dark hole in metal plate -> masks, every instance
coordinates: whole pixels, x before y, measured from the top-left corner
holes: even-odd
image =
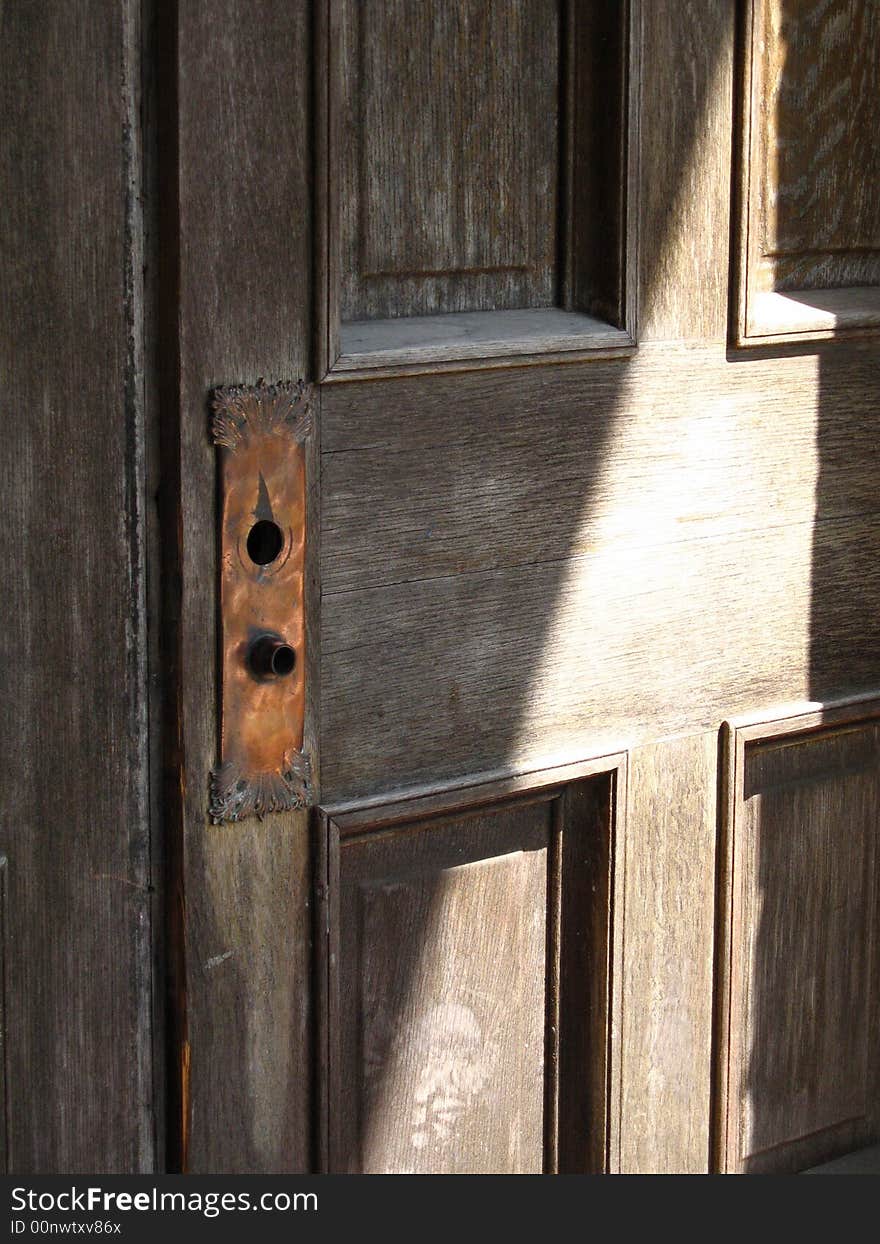
[[[277,678],[286,676],[293,672],[296,662],[296,654],[294,648],[277,635],[267,634],[256,639],[250,647],[248,659],[252,670],[260,678]]]
[[[268,520],[259,520],[251,529],[247,537],[246,543],[248,555],[256,565],[264,566],[273,562],[278,556],[283,548],[284,540],[283,533],[277,524]]]
[[[221,555],[218,561],[222,639],[220,762],[211,772],[211,818],[218,823],[308,806],[310,761],[304,750],[306,649],[304,605],[305,594],[306,442],[311,426],[310,388],[301,381],[294,384],[232,386],[216,390],[212,402],[212,436],[220,451],[221,511]]]

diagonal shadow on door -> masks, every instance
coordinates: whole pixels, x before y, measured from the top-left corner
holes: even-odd
[[[347,545],[347,560],[324,554],[322,701],[325,715],[322,760],[325,788],[354,798],[379,794],[389,772],[410,786],[499,771],[524,770],[615,750],[643,717],[670,734],[688,715],[656,673],[675,659],[692,592],[699,593],[702,540],[677,521],[705,482],[687,466],[705,452],[695,413],[702,403],[702,377],[695,370],[669,421],[666,444],[650,431],[656,396],[630,359],[472,375],[408,379],[384,387],[352,384],[324,395],[322,414],[324,549]],[[645,93],[665,110],[651,119],[650,182],[643,163],[640,275],[643,332],[654,339],[709,336],[723,360],[726,334],[727,221],[705,221],[705,161],[728,190],[733,13],[708,18],[701,6],[652,5],[646,18]],[[421,968],[444,909],[444,885],[427,877],[419,880],[423,925],[394,947],[394,986],[384,1023],[396,1045],[387,1062],[399,1064],[418,1010]],[[361,1170],[369,1138],[399,1126],[425,1137],[424,1103],[400,1101],[399,1080],[382,1087],[383,1067],[372,1067],[369,1102],[362,1112],[360,1136],[339,1167]],[[679,591],[659,578],[656,550],[670,539],[678,544]],[[703,255],[704,274],[689,270],[693,228],[718,236],[717,252]],[[640,608],[640,599],[665,590],[666,619]],[[346,539],[353,501],[360,513],[360,536]],[[608,676],[623,666],[631,673],[627,687]],[[357,587],[373,563],[377,585]],[[426,714],[433,722],[430,747],[424,744]],[[627,462],[639,462],[639,486]]]

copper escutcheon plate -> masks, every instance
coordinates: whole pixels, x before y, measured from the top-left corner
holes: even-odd
[[[212,435],[220,453],[222,499],[220,564],[221,658],[221,763],[212,771],[210,812],[215,824],[305,806],[309,803],[309,761],[303,750],[305,705],[305,634],[304,611],[306,529],[306,467],[304,443],[311,426],[309,387],[299,383],[218,388],[213,399]]]

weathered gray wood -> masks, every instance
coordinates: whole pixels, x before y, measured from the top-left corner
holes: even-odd
[[[628,1028],[632,1075],[612,1065],[615,1101],[627,1103],[632,1122],[606,1121],[619,1165],[706,1166],[710,924],[714,771],[709,738],[724,716],[781,699],[822,698],[880,683],[876,479],[877,360],[864,342],[793,358],[726,358],[735,6],[661,1],[643,8],[639,284],[646,340],[637,358],[523,368],[521,353],[489,373],[476,357],[457,360],[460,373],[359,382],[336,373],[322,391],[321,785],[325,800],[387,799],[389,793],[638,746],[634,842],[654,844],[654,858],[637,862],[626,937],[646,954],[670,989],[696,964],[677,1052],[693,1076],[682,1090],[664,1059],[664,1000],[617,941],[613,980],[627,963],[648,1028]],[[281,73],[266,47],[307,46],[305,28],[278,5],[257,34],[230,4],[213,24],[189,11],[183,25],[180,64],[182,479],[187,857],[193,1169],[230,1169],[293,1161],[310,1101],[290,1071],[307,1049],[303,1036],[305,854],[292,823],[268,825],[244,839],[206,830],[199,776],[213,757],[213,683],[205,636],[213,634],[213,543],[207,528],[213,467],[195,418],[212,383],[296,372],[306,354],[309,259],[304,84]],[[317,258],[319,371],[336,361],[335,317],[345,267],[332,251],[338,130],[320,130],[315,171],[324,238]],[[397,1163],[409,1092],[404,1064],[368,1161]],[[246,1031],[223,1029],[215,1016],[258,1006],[263,994],[268,1055],[257,1066]],[[380,851],[399,843],[398,875],[428,827],[397,832],[361,827]],[[332,1043],[351,1049],[353,1018],[330,997],[329,1062],[348,1067]],[[316,25],[323,66],[346,51],[338,7]],[[285,153],[263,200],[248,193],[270,146]],[[330,1128],[348,1128],[344,1077],[330,1090]],[[204,221],[204,186],[222,166],[225,191]],[[290,868],[272,895],[239,881]],[[335,86],[319,70],[315,99],[326,120]],[[683,880],[699,914],[674,912],[674,884]],[[216,88],[232,74],[260,87],[246,94]],[[638,1080],[645,1067],[655,1075],[643,1117]],[[478,978],[486,956],[466,960],[462,978]],[[666,750],[657,740],[679,732],[693,737]],[[434,988],[428,963],[413,992]],[[353,963],[354,949],[344,943],[335,963]],[[651,823],[661,785],[671,794]],[[656,925],[653,894],[668,900]],[[412,354],[399,367],[433,367]],[[657,1120],[677,1089],[672,1118]],[[258,962],[252,981],[237,964]],[[265,300],[265,273],[279,279]]]
[[[316,10],[317,194],[321,239],[317,267],[320,295],[317,332],[319,373],[405,367],[423,370],[464,358],[607,349],[621,344],[605,337],[614,327],[636,334],[640,5],[517,0],[500,7],[402,1],[370,8],[343,0],[323,0]],[[434,331],[430,315],[561,309],[595,315],[601,330],[555,344],[544,333],[514,342],[492,321],[466,343],[448,339],[449,324]]]
[[[327,823],[327,947],[322,959],[328,1008],[325,1018],[328,1163],[332,1171],[455,1172],[600,1171],[606,1169],[611,1047],[610,959],[613,904],[616,772],[621,758],[610,758],[589,780],[571,781],[572,771],[539,774],[512,799],[505,783],[336,816]]]
[[[306,4],[263,4],[258,20],[235,4],[181,3],[172,83],[178,103],[174,124],[179,206],[179,333],[172,344],[179,353],[179,477],[182,595],[178,637],[181,680],[183,836],[181,937],[185,940],[185,1025],[180,1033],[186,1168],[192,1171],[298,1171],[310,1164],[310,859],[307,817],[296,813],[230,827],[211,827],[207,821],[208,771],[216,759],[215,605],[214,452],[207,434],[207,399],[216,385],[308,376],[311,295],[308,124],[309,19]]]
[[[713,732],[634,749],[629,766],[624,908],[626,913],[620,974],[622,1047],[619,1164],[622,1173],[699,1173],[706,1170],[709,1155],[712,1060],[713,937],[715,912],[715,874],[717,733]]]
[[[807,1174],[827,1175],[840,1174],[880,1174],[880,1146],[874,1145],[856,1151],[845,1156],[806,1170],[800,1173]]]
[[[7,889],[7,858],[4,854],[0,859],[0,992],[0,1056],[0,1065],[4,1074],[0,1078],[0,1106],[2,1122],[0,1129],[0,1166],[5,1173],[9,1173],[11,1165],[10,1158],[9,1097],[7,1085],[7,1071],[9,1063],[7,1049],[7,1031],[8,1017],[7,1006],[9,971],[9,927]]]
[[[388,874],[406,881],[429,843],[452,909],[411,989],[421,1013],[436,983],[444,1004],[443,937],[452,938],[460,981],[503,987],[481,917],[487,903],[524,936],[518,998],[535,1000],[541,955],[560,970],[540,1020],[559,1019],[545,1052],[564,1081],[582,1090],[612,1007],[625,1054],[590,1080],[588,1099],[526,1091],[522,1127],[502,1156],[477,1105],[468,1150],[499,1164],[597,1165],[595,1134],[610,1136],[610,1166],[700,1170],[706,1132],[714,733],[721,717],[780,699],[826,698],[880,684],[875,350],[845,341],[816,353],[732,363],[726,356],[735,5],[656,0],[638,14],[644,71],[622,79],[619,5],[569,5],[571,47],[531,38],[532,76],[510,51],[469,148],[436,122],[447,103],[466,129],[469,79],[420,126],[373,108],[371,196],[402,150],[421,186],[446,151],[499,159],[520,209],[525,184],[551,187],[530,218],[466,201],[464,250],[441,202],[429,212],[442,262],[504,266],[525,237],[554,297],[618,324],[641,294],[645,340],[638,357],[590,364],[511,356],[480,374],[480,352],[455,360],[461,373],[359,383],[336,373],[323,391],[324,455],[310,447],[309,637],[309,738],[320,743],[326,799],[388,799],[388,793],[634,747],[629,832],[607,786],[595,787],[578,816],[615,829],[630,870],[625,894],[611,897],[611,841],[600,842],[566,892],[566,831],[550,818],[539,855],[487,857],[465,884],[436,832],[448,795],[387,832],[361,818],[339,849],[396,853]],[[3,10],[0,166],[7,187],[2,307],[7,467],[3,535],[10,580],[3,607],[7,713],[0,730],[8,776],[1,854],[6,1156],[13,1170],[147,1169],[154,1161],[150,1036],[149,757],[144,606],[149,366],[161,369],[165,420],[162,474],[168,741],[173,1068],[185,1162],[192,1171],[307,1169],[312,1118],[311,861],[305,816],[217,829],[206,824],[207,773],[216,756],[214,457],[206,434],[207,394],[218,384],[309,375],[314,317],[321,374],[335,357],[341,258],[314,244],[310,188],[333,235],[334,130],[311,151],[311,100],[328,117],[327,63],[384,72],[381,40],[348,49],[339,5],[314,22],[307,4],[264,3],[258,19],[230,0],[146,7],[162,31],[158,186],[139,150],[140,5],[105,3]],[[853,135],[818,145],[806,95],[777,117],[786,166],[780,238],[794,256],[787,280],[827,281],[836,261],[798,253],[794,219],[858,250],[864,303],[874,315],[876,105],[868,5],[838,0],[799,6],[812,34],[794,39],[792,62],[819,47],[818,114],[832,116],[842,81],[860,121]],[[811,956],[776,881],[796,876],[808,938],[848,914],[867,931],[845,963],[863,977],[877,917],[851,905],[861,879],[856,850],[876,821],[875,765],[860,775],[844,745],[828,753],[828,781],[793,781],[795,799],[775,805],[767,895],[746,858],[746,909],[766,900],[793,979]],[[858,1066],[838,1017],[853,996],[842,970],[823,995],[828,1024],[817,1044],[790,1004],[795,980],[781,982],[788,1027],[772,1029],[776,1048]],[[824,1087],[784,1101],[765,1062],[759,1068],[773,1116],[746,1123],[788,1142],[830,1117]],[[367,220],[364,255],[400,266],[422,244],[403,198],[400,211]],[[437,106],[433,68],[404,29],[390,59],[416,108]],[[369,1161],[398,1163],[411,1066],[402,1064]],[[158,254],[162,267],[159,348],[146,347],[141,272]],[[642,172],[617,175],[625,106],[640,98]],[[849,330],[853,295],[821,291],[823,321],[806,332]],[[486,849],[487,804],[458,808],[464,850]],[[494,866],[527,883],[542,930],[521,927],[516,885],[486,881]],[[160,197],[162,244],[145,243],[138,193]],[[378,972],[395,926],[383,908],[366,958]],[[605,95],[608,113],[579,133],[571,102]],[[535,1056],[538,1024],[532,1007],[505,1048]],[[622,232],[622,201],[639,204],[640,266]],[[613,965],[587,962],[579,934],[615,945]],[[558,153],[555,111],[531,97],[566,82]],[[513,14],[555,29],[556,9],[542,0]],[[463,4],[435,7],[453,47]],[[571,263],[587,237],[606,246],[586,271]],[[742,1008],[733,1037],[743,1049],[755,1018]],[[806,824],[822,850],[789,850]],[[416,351],[381,367],[434,367]],[[524,176],[564,160],[558,183]],[[859,33],[841,40],[829,24],[843,19]],[[557,183],[565,238],[554,243]],[[331,1126],[344,1127],[345,1084]],[[762,933],[756,914],[737,946]]]
[[[636,336],[638,176],[641,68],[641,0],[627,0],[623,3],[596,3],[574,0],[561,6],[564,12],[562,89],[564,93],[562,123],[565,142],[560,167],[564,198],[564,237],[561,306],[589,313]]]
[[[874,635],[879,587],[875,559],[863,555],[880,526],[874,483],[877,451],[869,417],[880,395],[872,353],[866,346],[823,355],[820,391],[815,356],[729,365],[720,351],[657,348],[631,362],[568,368],[551,383],[540,370],[394,383],[350,386],[324,391],[324,546],[323,665],[323,754],[325,798],[355,797],[394,785],[451,778],[458,772],[535,765],[613,750],[624,742],[711,727],[722,716],[767,703],[853,690],[880,682]]]
[[[421,364],[466,359],[488,359],[513,355],[619,350],[633,345],[629,334],[593,317],[552,307],[525,310],[473,311],[442,315],[344,322],[340,332],[341,353],[333,368],[334,373],[366,368]]]
[[[544,1004],[549,803],[472,818],[398,837],[360,840],[341,847],[338,1007],[335,1026],[341,1044],[331,1120],[340,1135],[332,1149],[334,1170],[388,1173],[541,1173],[543,1149]]]
[[[386,797],[378,796],[323,806],[322,812],[351,833],[374,828],[379,821],[386,826],[407,823],[422,814],[436,815],[465,810],[471,813],[483,806],[516,797],[539,793],[552,787],[560,788],[586,777],[618,771],[625,767],[626,757],[622,754],[612,754],[523,774],[503,774],[483,773],[477,785],[465,778],[445,784],[436,783],[423,789],[414,788],[407,791],[404,798],[389,805]]]
[[[702,0],[650,0],[642,5],[641,158],[639,178],[640,339],[724,339],[727,331],[728,275],[727,223],[730,211],[731,111],[735,14],[734,0],[706,5]]]
[[[740,84],[742,131],[738,158],[741,208],[739,222],[739,292],[736,329],[741,345],[769,338],[784,340],[876,329],[876,299],[865,304],[865,288],[880,283],[880,210],[875,189],[880,173],[876,134],[880,111],[880,72],[876,50],[880,27],[877,6],[868,0],[811,0],[793,7],[782,0],[751,0],[744,8],[743,70]],[[820,300],[811,318],[771,295],[831,289],[835,303],[831,320]]]
[[[863,554],[880,535],[880,518],[875,516],[768,528],[755,558],[752,532],[714,540],[694,539],[665,546],[614,548],[556,563],[411,583],[326,598],[322,714],[324,791],[336,799],[503,766],[518,770],[604,753],[649,738],[709,727],[724,714],[778,701],[827,697],[880,684],[879,574]],[[821,567],[826,595],[815,603],[810,584],[814,561]]]
[[[3,907],[4,1053],[6,1169],[16,1173],[146,1171],[155,1167],[151,1031],[151,904],[145,584],[145,420],[144,416],[141,157],[137,134],[141,64],[139,5],[101,2],[3,6],[0,29],[0,173],[5,188],[0,260],[0,341],[3,400],[2,560],[6,572],[0,605],[4,711],[0,717],[4,778],[0,853],[5,857]]]
[[[877,871],[877,819],[880,802],[880,740],[875,722],[849,724],[845,719],[841,725],[804,734],[804,720],[785,723],[739,731],[731,735],[731,796],[726,826],[727,856],[723,909],[727,934],[721,965],[725,1001],[719,1051],[721,1095],[719,1150],[722,1170],[789,1172],[876,1140],[880,1134],[880,1068],[878,1064]],[[855,718],[864,711],[855,706],[848,715]]]
[[[555,808],[557,834],[562,838],[556,850],[559,912],[555,943],[558,960],[558,1003],[550,1022],[555,1024],[557,1059],[555,1121],[557,1132],[553,1171],[564,1174],[602,1173],[616,1169],[614,1150],[619,1124],[619,1007],[612,998],[614,947],[622,932],[624,909],[620,902],[623,890],[622,845],[627,837],[624,800],[626,766],[622,763],[603,779],[573,783],[564,790]]]
[[[873,350],[866,346],[823,354],[821,391],[815,355],[728,364],[722,348],[641,347],[637,359],[558,369],[549,380],[546,369],[350,386],[325,390],[323,413],[323,583],[328,593],[562,559],[603,545],[664,544],[813,519],[818,471],[823,470],[822,515],[828,517],[874,511],[880,454],[870,415],[880,401],[880,384]]]
[[[554,304],[557,284],[559,6],[552,0],[513,0],[501,6],[474,5],[464,0],[397,0],[369,7],[350,1],[339,5],[338,35],[330,49],[341,87],[339,145],[329,158],[340,179],[341,315],[343,321]]]
[[[760,42],[752,100],[761,110],[752,120],[757,132],[760,166],[754,170],[759,254],[778,290],[866,285],[880,277],[880,201],[875,191],[880,178],[880,151],[876,140],[880,119],[880,11],[872,0],[809,0],[794,7],[785,0],[764,0],[755,7],[755,26]]]

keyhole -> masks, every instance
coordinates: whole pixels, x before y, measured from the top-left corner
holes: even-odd
[[[259,520],[251,529],[248,535],[246,543],[248,554],[255,565],[266,566],[275,560],[281,552],[284,541],[283,533],[277,524],[268,520]]]

